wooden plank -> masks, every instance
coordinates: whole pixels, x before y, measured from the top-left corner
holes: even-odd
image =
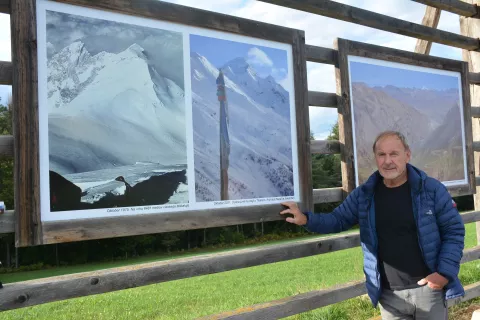
[[[307,45],[306,46],[306,57],[307,61],[319,63],[322,63],[335,65],[337,61],[337,51],[332,49],[317,46]]]
[[[464,287],[465,291],[465,295],[462,297],[447,300],[447,306],[450,307],[463,302],[471,300],[480,296],[480,282],[476,282],[476,283],[471,284]]]
[[[10,0],[0,0],[0,13],[9,14],[10,12]]]
[[[434,28],[437,28],[440,19],[441,13],[441,9],[433,7],[427,6],[425,14],[421,24]],[[432,46],[432,42],[427,40],[418,39],[415,49],[415,53],[425,54],[429,55]]]
[[[429,27],[395,18],[355,7],[327,0],[258,0],[260,1],[285,7],[316,14],[373,28],[398,34],[439,43],[469,50],[475,50],[479,48],[480,44],[478,38],[464,36],[453,33],[435,29]]]
[[[464,250],[462,259],[461,260],[461,264],[469,262],[480,259],[480,246],[476,246],[476,247],[465,250]]]
[[[10,284],[6,284],[0,296],[0,310],[7,310],[71,298],[125,289],[135,287],[196,276],[221,272],[311,256],[360,246],[360,238],[358,232],[353,232],[347,234],[297,241],[285,244],[265,246],[228,252],[144,264],[49,278]],[[463,263],[477,259],[480,253],[480,247],[475,247],[464,251]],[[480,219],[480,212],[469,212],[462,215],[465,223]]]
[[[144,264],[48,278],[9,284],[5,284],[0,296],[0,311],[8,310],[77,297],[114,291],[163,282],[243,268],[300,258],[360,246],[360,238],[357,232],[337,236],[312,239],[292,242],[287,244],[273,245],[200,256]]]
[[[135,16],[139,16],[189,25],[197,27],[206,28],[243,35],[287,43],[292,43],[299,30],[266,23],[214,12],[156,0],[139,0],[135,1],[119,0],[53,0],[58,2],[122,13]]]
[[[278,319],[319,308],[340,302],[362,295],[366,294],[365,281],[357,281],[322,290],[313,291],[285,298],[242,308],[200,318],[202,320],[225,319],[233,320],[256,319]]]
[[[473,144],[473,150],[476,152],[480,152],[480,141],[474,141]]]
[[[465,212],[461,214],[464,224],[466,224],[471,223],[476,221],[480,221],[480,211],[471,211],[469,212]]]
[[[0,136],[0,156],[9,157],[13,157],[14,153],[14,143],[13,136],[7,135],[3,136]]]
[[[314,154],[339,154],[340,152],[340,145],[339,141],[335,140],[314,140],[312,141],[311,142],[311,153]]]
[[[452,12],[462,16],[471,17],[477,15],[477,7],[469,3],[463,2],[459,0],[411,0],[420,3],[446,11]]]
[[[308,91],[308,105],[311,106],[316,106],[333,108],[337,108],[338,103],[337,99],[337,95],[335,93],[321,92],[312,91]]]
[[[12,83],[12,66],[11,62],[4,61],[0,61],[0,85],[11,85]]]
[[[342,188],[327,188],[323,189],[313,189],[313,201],[315,204],[322,203],[338,202],[342,201]],[[14,233],[14,212],[10,210],[5,213],[4,215],[0,215],[0,234],[7,233]],[[261,219],[261,221],[268,221],[265,219]],[[280,217],[274,220],[282,219]],[[256,218],[255,223],[259,220]],[[235,224],[235,222],[233,221],[230,223]]]
[[[310,152],[310,130],[309,109],[308,105],[309,99],[307,77],[307,70],[305,54],[305,33],[302,31],[298,31],[294,34],[292,46],[293,60],[295,97],[296,103],[296,115],[297,139],[298,167],[300,179],[300,199],[299,208],[303,211],[313,211],[313,206],[312,186],[313,184],[311,159]]]
[[[12,210],[6,210],[4,214],[0,214],[0,234],[2,234],[13,233],[15,230],[14,211]]]
[[[336,68],[337,90],[337,95],[341,97],[341,104],[339,104],[339,126],[340,142],[342,146],[342,185],[345,192],[351,192],[356,185],[356,172],[355,174],[351,107],[350,104],[350,88],[348,63],[347,56],[356,56],[380,60],[400,63],[413,66],[417,66],[457,72],[461,74],[462,87],[463,111],[463,121],[465,125],[464,132],[466,143],[466,156],[468,180],[468,184],[457,187],[449,187],[449,190],[456,196],[466,195],[474,193],[475,185],[474,166],[471,123],[472,123],[471,111],[470,94],[467,81],[468,75],[468,63],[461,61],[429,56],[401,50],[384,47],[353,41],[338,39],[336,46],[338,49],[338,68]]]
[[[323,189],[314,189],[313,192],[313,200],[315,204],[324,203],[339,202],[343,200],[343,192],[342,188],[327,188]]]
[[[470,84],[480,84],[480,73],[474,72],[469,72],[469,80]]]
[[[352,115],[350,105],[349,74],[349,68],[347,59],[348,43],[340,38],[335,41],[335,48],[342,54],[338,54],[338,65],[335,69],[336,77],[336,94],[340,97],[338,107],[338,122],[339,140],[341,147],[341,164],[342,186],[345,195],[354,190],[356,186],[354,156],[353,133]]]
[[[14,105],[13,112],[15,167],[14,171],[15,179],[15,188],[16,246],[32,245],[41,243],[42,237],[40,215],[40,198],[39,191],[40,187],[39,160],[38,104],[37,87],[38,83],[37,68],[36,25],[36,19],[35,0],[11,0],[11,33],[16,36],[11,38],[12,46],[12,100]]]
[[[480,118],[480,107],[471,107],[471,116],[474,118]],[[475,145],[475,142],[474,143]]]
[[[462,35],[479,37],[480,33],[480,23],[479,19],[475,18],[460,17],[460,31]],[[480,73],[480,58],[476,52],[472,52],[468,50],[462,50],[462,59],[468,63],[470,73]],[[480,106],[480,87],[471,83],[470,82],[469,89],[471,101],[471,105],[476,106]],[[474,141],[480,141],[480,118],[473,118],[471,121],[472,136]],[[480,183],[477,181],[474,197],[474,207],[476,211],[480,210]],[[474,159],[474,163],[476,164],[473,169],[475,176],[480,176],[479,166],[480,156],[480,152],[472,152]],[[477,244],[480,244],[480,223],[476,222]],[[480,5],[480,0],[466,0],[465,3],[473,5]],[[478,150],[478,147],[474,144],[474,149]]]

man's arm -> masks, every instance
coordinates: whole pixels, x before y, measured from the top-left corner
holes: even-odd
[[[310,212],[302,213],[294,202],[281,203],[289,208],[279,213],[282,214],[292,214],[293,218],[287,218],[286,221],[292,223],[303,226],[309,231],[323,234],[336,233],[347,230],[358,223],[358,201],[357,196],[358,192],[357,189],[350,193],[344,201],[330,214],[315,214]]]
[[[460,261],[463,255],[465,232],[463,220],[457,209],[455,204],[452,199],[445,186],[441,185],[436,191],[435,204],[436,217],[442,241],[438,259],[437,272],[447,278],[447,280],[451,281],[458,275],[460,267]]]

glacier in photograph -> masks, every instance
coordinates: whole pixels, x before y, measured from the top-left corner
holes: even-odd
[[[47,90],[51,211],[134,206],[188,202],[185,103],[183,68],[183,42],[181,33],[47,11],[47,69],[48,75]]]
[[[195,172],[196,200],[200,202],[230,199],[248,199],[272,197],[294,196],[294,189],[290,108],[290,92],[280,82],[288,83],[288,64],[286,50],[259,48],[251,45],[198,36],[191,36],[191,74],[192,88]],[[228,153],[228,198],[221,198],[220,127],[222,99],[226,101],[225,107],[229,148]],[[225,82],[225,94],[217,84]],[[274,64],[278,61],[283,62],[283,69]],[[272,51],[278,57],[272,57]],[[282,69],[281,75],[277,69]]]

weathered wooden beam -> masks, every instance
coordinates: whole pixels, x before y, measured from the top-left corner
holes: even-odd
[[[13,136],[7,135],[3,136],[0,136],[0,157],[4,156],[9,157],[13,157],[14,152],[13,145],[14,145]]]
[[[466,212],[462,213],[462,217],[464,224],[472,223],[473,222],[480,221],[480,211],[468,211],[470,212]]]
[[[38,98],[37,86],[38,82],[36,33],[36,0],[11,0],[11,10],[10,17],[12,40],[11,38],[12,52],[12,99],[15,104],[12,111],[13,125],[18,130],[14,130],[14,173],[16,221],[15,227],[16,246],[34,245],[40,243],[42,238],[40,211],[40,196],[39,147]]]
[[[0,297],[0,311],[25,307],[55,301],[131,288],[156,283],[221,272],[311,256],[360,246],[360,237],[358,231],[346,234],[298,241],[285,244],[265,246],[195,257],[184,258],[104,270],[47,278],[4,285]],[[475,247],[464,251],[463,263],[477,259],[480,254],[480,247]],[[466,223],[480,220],[480,212],[469,212],[461,215]]]
[[[0,61],[0,85],[11,85],[12,83],[12,66],[11,62],[4,61]]]
[[[0,311],[8,310],[77,297],[109,292],[168,281],[221,272],[311,256],[324,253],[360,246],[359,234],[355,233],[298,241],[286,244],[274,245],[214,254],[144,264],[48,278],[9,284],[5,284],[0,295]]]
[[[10,0],[0,0],[0,13],[9,14],[10,12]]]
[[[309,45],[306,45],[306,57],[307,61],[321,63],[330,64],[335,65],[338,57],[337,56],[337,50],[322,47]]]
[[[441,13],[441,9],[435,8],[427,5],[425,14],[421,24],[434,28],[437,28],[440,19]],[[427,40],[417,39],[417,43],[415,49],[415,53],[425,54],[429,55],[432,46],[432,42]]]
[[[450,307],[461,303],[467,301],[471,300],[480,296],[480,282],[476,282],[476,283],[471,284],[464,287],[465,291],[465,295],[463,297],[447,300],[447,306]]]
[[[324,203],[338,202],[343,200],[343,192],[342,188],[338,187],[339,188],[335,188],[315,189],[313,191],[313,201],[315,204]]]
[[[472,144],[473,151],[478,152],[480,152],[480,141],[473,141],[473,146]]]
[[[348,283],[335,287],[322,290],[313,291],[285,298],[264,303],[254,305],[201,318],[202,320],[225,319],[233,320],[256,319],[278,319],[308,311],[347,300],[365,294],[366,292],[364,281],[356,281],[358,282]]]
[[[219,319],[238,320],[253,319],[272,320],[294,315],[309,311],[337,303],[366,294],[365,281],[356,281],[326,289],[309,292],[276,300],[249,306],[200,318],[202,320],[221,320]],[[465,296],[457,299],[447,300],[448,307],[476,298],[480,295],[480,281],[471,285],[465,286]]]
[[[471,261],[478,260],[480,257],[480,246],[477,246],[466,250],[464,250],[462,259],[461,260],[461,264],[466,263]]]
[[[315,204],[322,203],[338,202],[342,200],[342,188],[327,188],[323,189],[313,189],[313,201]],[[9,211],[5,214],[0,216],[0,234],[7,233],[11,233],[15,232],[14,227],[14,219],[15,219],[13,211]]]
[[[468,78],[471,85],[472,84],[480,84],[480,73],[469,72]]]
[[[471,116],[474,118],[480,118],[480,107],[471,107]]]
[[[340,145],[339,141],[335,140],[314,140],[312,141],[311,142],[311,150],[312,154],[339,154],[340,152]]]
[[[337,95],[334,93],[323,92],[309,91],[308,94],[308,102],[309,106],[316,106],[333,108],[337,108]]]
[[[327,0],[258,0],[263,2],[312,13],[369,27],[402,35],[435,42],[455,47],[471,50],[477,50],[480,46],[480,41],[476,38],[464,36],[441,30],[434,29],[423,25],[410,22],[351,6]]]
[[[451,12],[463,16],[467,17],[471,17],[477,15],[477,8],[475,5],[457,0],[411,0],[413,1],[424,4],[428,6],[437,8],[442,10]]]

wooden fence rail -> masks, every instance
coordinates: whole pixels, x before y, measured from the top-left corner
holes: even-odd
[[[327,289],[309,292],[281,299],[242,308],[200,318],[203,320],[217,320],[221,319],[236,320],[257,319],[266,320],[282,318],[309,311],[326,306],[337,303],[366,294],[365,285],[364,280],[355,282],[344,284]],[[476,298],[480,295],[480,281],[465,287],[465,297],[449,300],[447,301],[448,307]]]
[[[475,50],[480,47],[480,43],[478,39],[465,36],[406,21],[396,18],[347,5],[327,0],[257,0],[264,2],[284,7],[303,11],[340,20],[399,34],[419,39],[431,41],[451,46],[469,50]]]
[[[477,8],[475,5],[458,0],[411,0],[413,1],[424,4],[428,6],[437,8],[442,10],[451,12],[463,16],[468,17],[472,17],[477,15]]]
[[[0,292],[0,311],[14,309],[66,299],[114,291],[202,275],[204,275],[302,258],[356,247],[360,246],[360,237],[358,232],[352,232],[333,236],[303,240],[277,245],[272,245],[193,257],[144,264],[68,275],[15,283],[4,285]],[[480,246],[465,250],[462,263],[476,260],[480,255]],[[461,215],[465,223],[480,221],[480,211],[465,212]],[[344,290],[357,290],[352,288]]]

